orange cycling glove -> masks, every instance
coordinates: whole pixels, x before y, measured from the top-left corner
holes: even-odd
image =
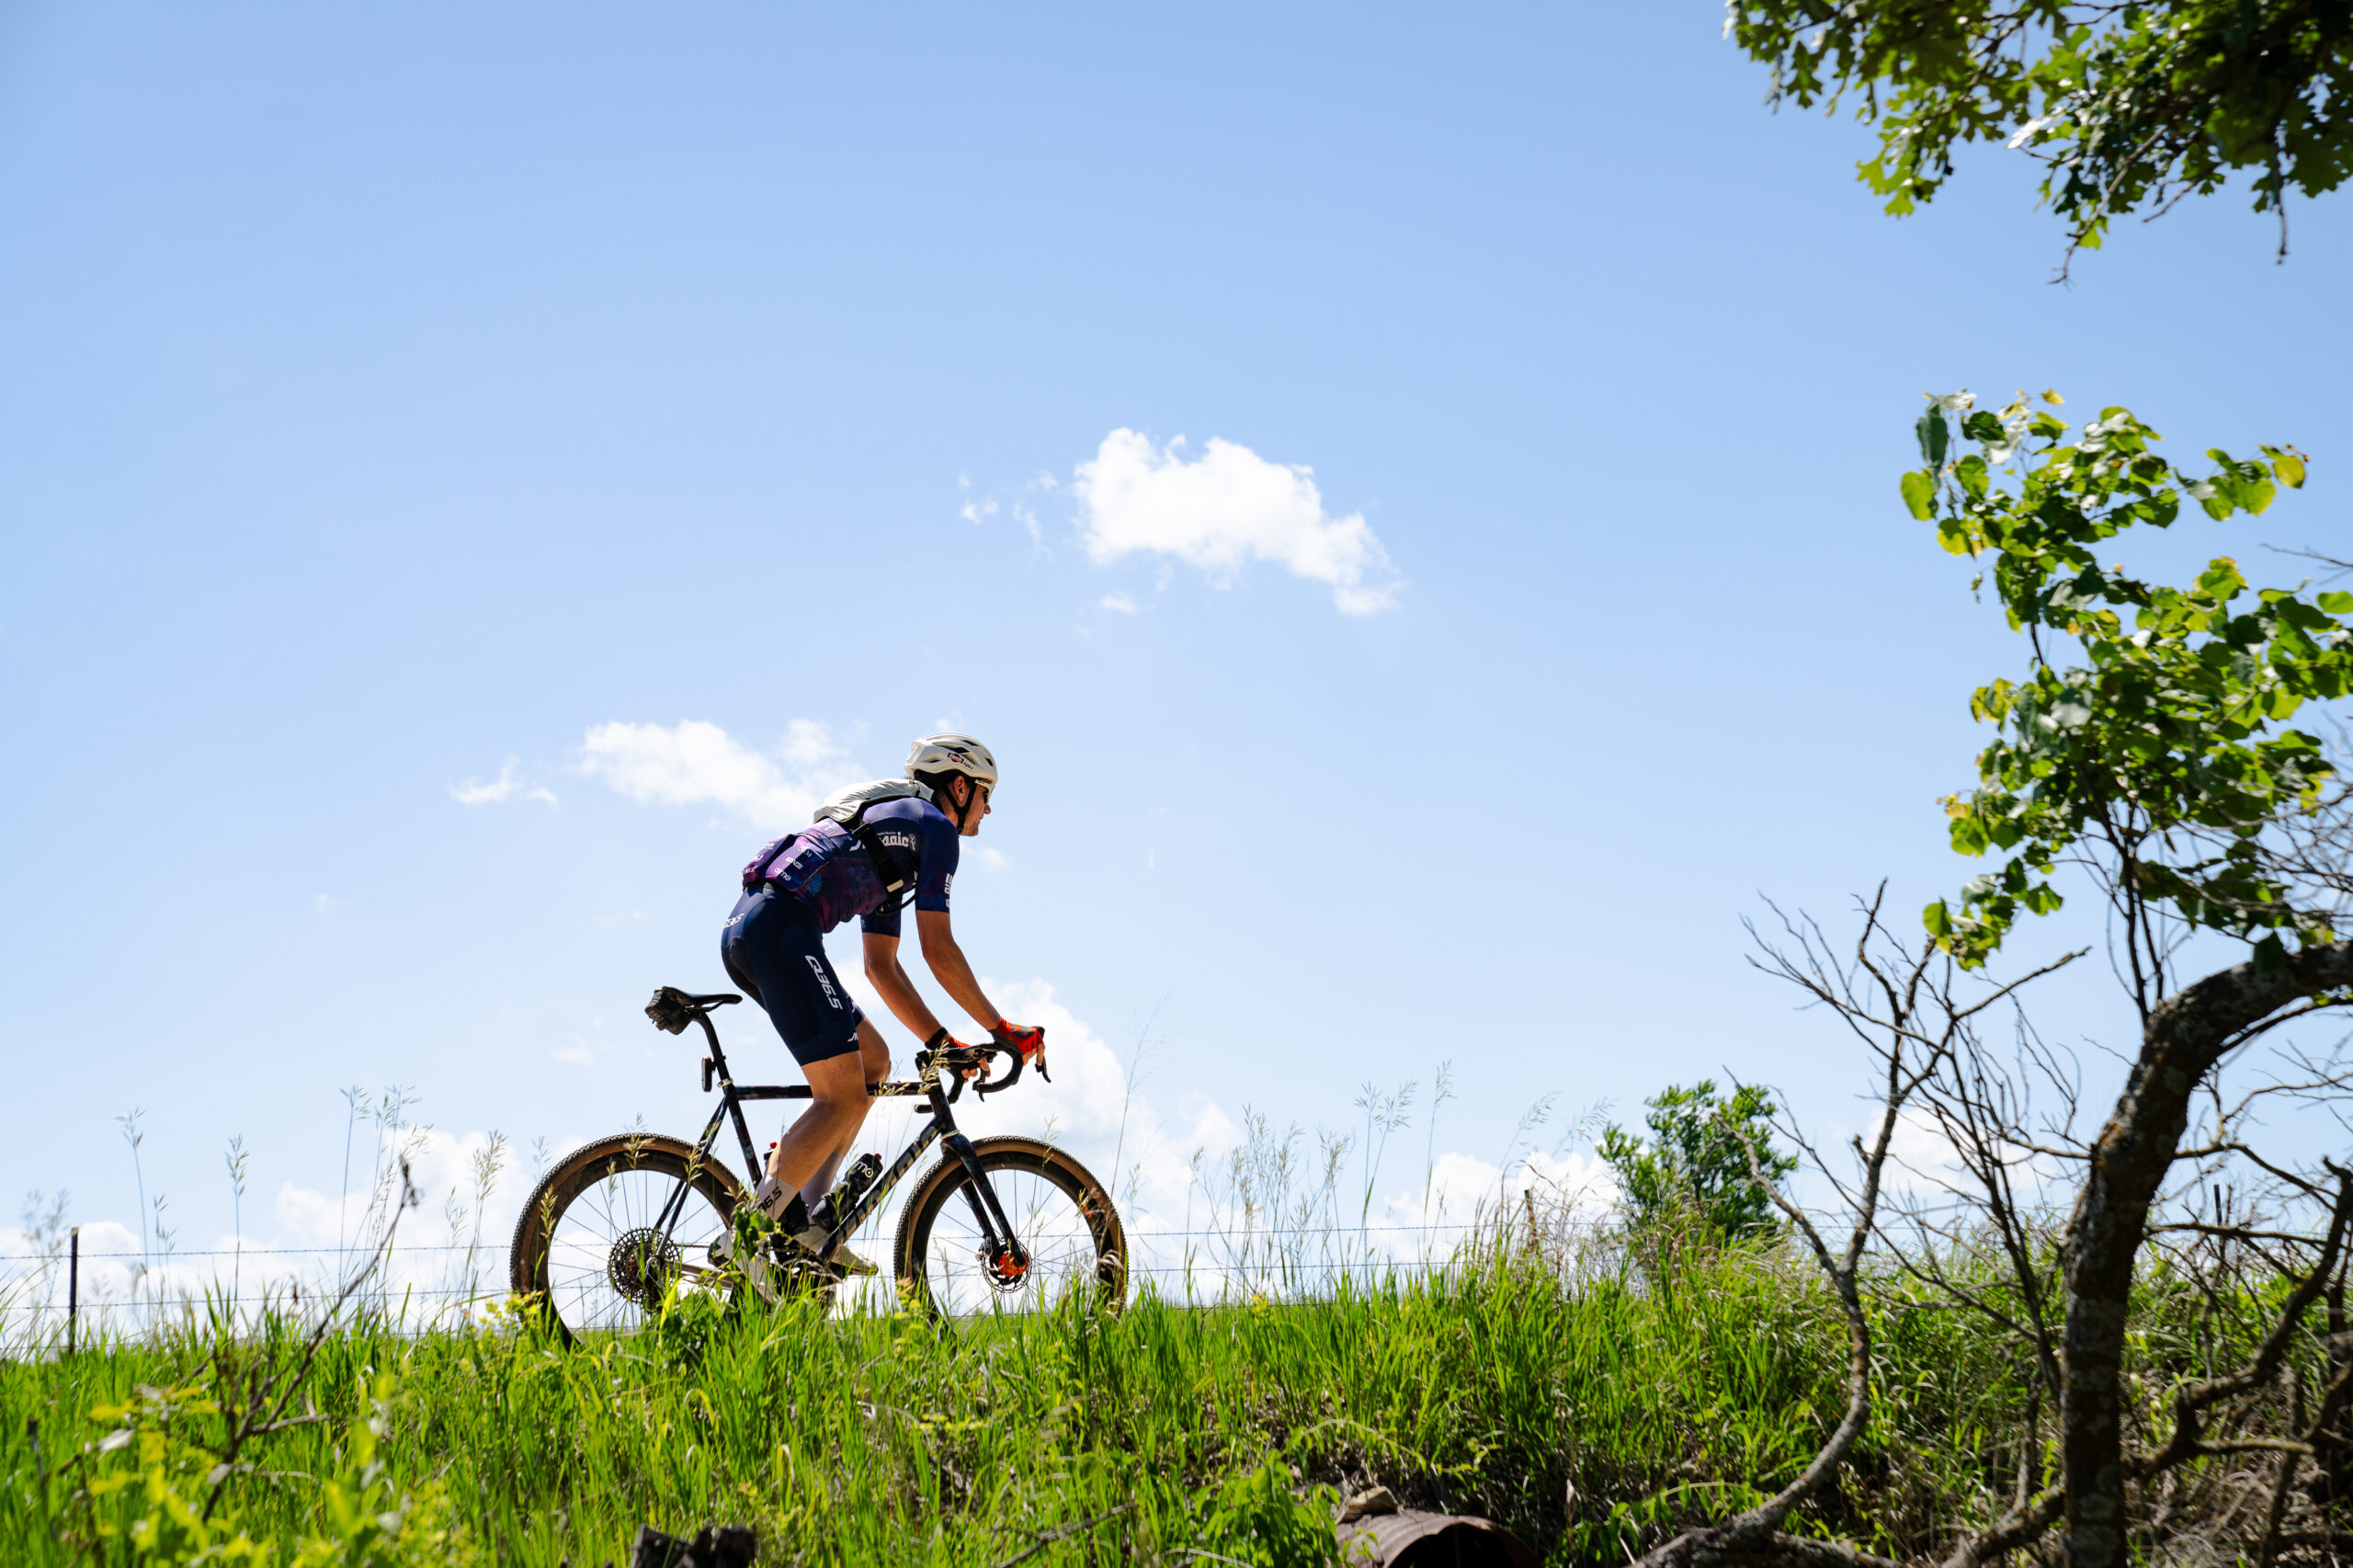
[[[1001,1017],[989,1032],[997,1043],[1017,1051],[1024,1063],[1035,1063],[1041,1076],[1051,1080],[1045,1070],[1044,1052],[1044,1032],[1041,1026],[1017,1026]]]
[[[970,1049],[951,1035],[943,1026],[926,1040],[926,1049],[936,1053],[949,1051],[960,1051]],[[968,1082],[979,1075],[983,1069],[973,1067],[957,1069],[960,1076]]]

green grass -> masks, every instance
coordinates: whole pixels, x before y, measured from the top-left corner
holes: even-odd
[[[0,1562],[82,1563],[595,1564],[620,1560],[641,1522],[682,1534],[708,1521],[755,1525],[764,1563],[995,1565],[1074,1525],[1030,1563],[1326,1561],[1331,1489],[1385,1483],[1408,1505],[1484,1515],[1509,1524],[1555,1562],[1616,1563],[1686,1523],[1724,1516],[1797,1473],[1844,1408],[1845,1335],[1816,1273],[1790,1250],[1743,1253],[1684,1246],[1623,1275],[1508,1246],[1468,1255],[1452,1268],[1340,1287],[1323,1297],[1200,1308],[1142,1300],[1115,1320],[1067,1312],[983,1323],[950,1334],[914,1316],[819,1315],[805,1304],[725,1320],[681,1309],[644,1334],[555,1350],[527,1324],[411,1334],[367,1317],[325,1339],[305,1389],[323,1419],[262,1438],[208,1523],[197,1525],[222,1421],[210,1403],[242,1368],[290,1365],[302,1345],[293,1324],[226,1337],[193,1326],[63,1358],[0,1364]],[[1891,1279],[1880,1281],[1875,1423],[1831,1493],[1792,1524],[1901,1557],[1928,1553],[2001,1509],[2026,1433],[2018,1351],[1972,1314],[1942,1310]],[[2218,1320],[2211,1293],[2155,1269],[2145,1278],[2134,1334],[2143,1421],[2156,1419],[2172,1381],[2243,1354],[2264,1324],[2266,1286]]]
[[[1788,1258],[1699,1255],[1648,1288],[1608,1278],[1576,1280],[1498,1253],[1446,1272],[1342,1290],[1324,1299],[1196,1309],[1143,1300],[1112,1321],[1069,1312],[995,1322],[948,1335],[914,1317],[822,1317],[792,1308],[718,1324],[680,1314],[657,1331],[562,1352],[517,1329],[404,1335],[366,1322],[326,1340],[308,1386],[325,1421],[265,1437],[254,1458],[279,1476],[233,1477],[217,1517],[289,1562],[304,1539],[341,1542],[315,1562],[483,1561],[545,1566],[620,1559],[639,1523],[681,1531],[706,1521],[747,1521],[761,1532],[763,1562],[995,1564],[1063,1526],[1111,1514],[1029,1562],[1186,1561],[1191,1548],[1269,1562],[1280,1519],[1254,1526],[1248,1483],[1275,1460],[1306,1484],[1389,1484],[1408,1505],[1483,1514],[1509,1524],[1556,1561],[1624,1562],[1626,1549],[1678,1523],[1733,1507],[1802,1467],[1843,1404],[1843,1335],[1812,1273]],[[190,1446],[222,1425],[199,1407],[220,1343],[195,1330],[63,1360],[0,1368],[6,1483],[0,1500],[0,1556],[21,1564],[137,1562],[138,1521],[204,1494],[209,1460]],[[1898,1551],[1972,1506],[2006,1375],[1949,1316],[1899,1372],[1894,1430],[1859,1457],[1826,1521]],[[336,1499],[354,1511],[411,1509],[402,1537],[357,1546],[336,1521]],[[229,1354],[291,1358],[296,1332],[282,1323]],[[58,1471],[60,1461],[130,1425],[150,1434]],[[364,1424],[381,1400],[380,1477],[363,1476]],[[26,1432],[39,1422],[44,1488]]]

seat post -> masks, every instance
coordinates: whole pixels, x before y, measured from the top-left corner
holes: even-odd
[[[713,1114],[715,1119],[722,1113],[732,1120],[752,1183],[756,1187],[764,1172],[741,1101],[735,1094],[731,1073],[708,1009],[698,1006],[694,1016],[702,1028],[710,1049],[710,1061],[718,1076],[722,1100],[722,1110]]]
[[[732,1076],[708,1009],[697,1008],[695,1015],[696,1020],[701,1027],[710,1044],[712,1061],[719,1078],[723,1082],[732,1082]]]

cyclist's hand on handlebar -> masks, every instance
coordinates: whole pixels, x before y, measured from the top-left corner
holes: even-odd
[[[961,1051],[972,1049],[956,1039],[944,1027],[938,1029],[926,1042],[926,1049],[936,1054],[944,1051]],[[958,1069],[959,1075],[967,1081],[972,1080],[981,1070],[975,1067]]]
[[[998,1044],[1016,1051],[1025,1063],[1034,1063],[1044,1075],[1044,1033],[1042,1026],[1017,1026],[1001,1017],[989,1032]]]

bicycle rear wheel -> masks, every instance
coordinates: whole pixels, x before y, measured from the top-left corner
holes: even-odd
[[[517,1220],[510,1256],[510,1278],[515,1292],[538,1305],[567,1346],[587,1332],[632,1332],[653,1318],[667,1290],[703,1292],[732,1307],[743,1284],[740,1272],[722,1267],[710,1252],[745,1195],[733,1175],[678,1138],[637,1133],[602,1139],[570,1153],[543,1177]],[[687,1188],[667,1228],[655,1221]]]
[[[1109,1193],[1085,1167],[1051,1144],[1032,1138],[999,1136],[973,1142],[978,1163],[1027,1260],[986,1244],[981,1197],[963,1164],[950,1153],[921,1180],[906,1202],[893,1250],[894,1269],[904,1299],[937,1317],[953,1319],[995,1312],[1040,1310],[1074,1294],[1095,1310],[1116,1312],[1124,1301],[1128,1266],[1123,1232]]]

